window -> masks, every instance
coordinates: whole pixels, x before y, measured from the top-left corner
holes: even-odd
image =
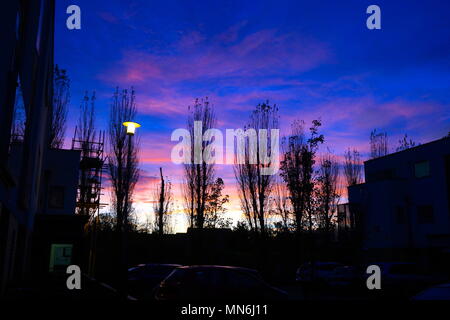
[[[426,177],[430,175],[430,172],[429,161],[421,161],[423,162],[419,162],[415,163],[414,167],[415,175],[416,178],[421,178]]]
[[[149,268],[149,274],[151,274],[160,275],[165,277],[171,273],[175,268],[176,267],[170,266],[157,265]]]
[[[175,269],[164,281],[168,283],[182,283],[187,281],[191,275],[185,270],[187,269]]]
[[[49,270],[51,272],[64,269],[66,267],[71,264],[72,260],[72,253],[73,245],[71,244],[52,244],[51,247],[50,259]]]
[[[54,187],[56,186],[50,188],[48,204],[49,208],[58,209],[63,209],[64,207],[64,187],[59,186]]]
[[[429,224],[434,222],[433,209],[434,208],[430,205],[422,205],[417,207],[418,217],[418,222],[421,224]]]
[[[227,280],[227,284],[231,287],[239,288],[241,289],[250,288],[254,288],[260,286],[260,283],[258,279],[253,277],[253,276],[245,274],[240,272],[233,271],[229,270],[231,271],[226,272]]]
[[[202,270],[197,270],[193,272],[191,280],[196,286],[207,287],[213,287],[217,286],[221,283],[222,277],[222,273],[220,270],[208,269],[204,269]]]

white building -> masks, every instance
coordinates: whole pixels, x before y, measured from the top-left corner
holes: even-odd
[[[450,249],[450,206],[449,202],[450,186],[450,137],[438,140],[364,162],[365,183],[349,187],[349,207],[355,217],[356,227],[361,237],[363,249],[379,251],[394,256],[403,249],[410,249],[423,252],[434,250],[442,251]]]

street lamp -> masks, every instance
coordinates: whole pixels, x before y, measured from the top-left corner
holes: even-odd
[[[128,151],[127,166],[126,170],[129,175],[131,170],[130,166],[131,164],[132,148],[132,138],[136,132],[136,128],[142,127],[141,126],[141,125],[135,122],[127,121],[129,122],[123,122],[123,124],[126,128],[126,133],[128,136]],[[131,179],[130,175],[128,178]]]
[[[135,134],[137,128],[141,127],[141,125],[135,122],[127,121],[128,122],[123,122],[123,126],[127,127],[126,128],[126,133],[128,136],[128,152],[127,167],[126,169],[128,174],[130,174],[130,169],[131,171],[130,165],[132,153],[132,138]]]
[[[135,134],[136,128],[142,127],[141,126],[141,125],[135,122],[124,122],[123,124],[126,128],[127,132],[126,130],[127,135],[132,136]]]
[[[135,122],[127,121],[129,122],[123,122],[123,124],[126,128],[126,133],[128,136],[128,141],[126,171],[128,183],[130,183],[131,179],[131,172],[132,150],[132,138],[136,132],[136,128],[142,127],[141,126],[141,125]],[[127,190],[125,200],[126,206],[128,206],[128,196],[129,190]]]
[[[124,271],[124,276],[120,276],[123,283],[121,283],[121,288],[124,294],[126,294],[126,273],[128,262],[127,250],[128,243],[127,234],[128,230],[128,226],[129,200],[129,195],[130,191],[129,189],[132,177],[132,169],[131,165],[132,157],[132,138],[135,134],[137,128],[141,127],[141,125],[135,122],[127,121],[129,122],[123,122],[123,124],[126,128],[126,133],[128,136],[128,141],[126,171],[126,181],[127,189],[125,192],[125,211],[123,208],[123,215],[125,218],[123,229],[123,233],[121,235],[121,239],[122,243],[120,248],[121,252],[122,265],[121,268],[123,273]]]

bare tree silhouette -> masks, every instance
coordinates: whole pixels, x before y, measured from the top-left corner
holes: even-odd
[[[52,117],[50,127],[49,144],[51,148],[59,149],[63,147],[65,134],[67,123],[68,106],[70,99],[70,80],[65,70],[59,68],[57,64],[54,69],[53,77],[53,94]]]
[[[263,235],[266,235],[267,219],[271,212],[270,207],[270,197],[273,185],[275,179],[275,175],[268,175],[262,174],[263,169],[267,168],[274,165],[273,163],[264,163],[259,154],[260,147],[260,142],[256,139],[257,150],[252,150],[249,137],[245,137],[244,163],[238,163],[236,158],[236,162],[234,166],[234,172],[237,182],[242,209],[246,216],[250,226],[255,232],[259,232]],[[258,104],[255,110],[252,112],[249,123],[245,129],[255,131],[257,136],[262,129],[267,130],[269,142],[271,138],[271,129],[279,129],[278,116],[278,109],[276,105],[270,105],[268,101],[266,103]],[[256,163],[251,163],[252,153],[256,153]],[[271,150],[269,145],[268,149],[269,153],[276,152]]]
[[[328,237],[332,230],[333,222],[336,217],[336,211],[338,202],[340,197],[338,185],[339,171],[339,164],[335,156],[329,152],[322,156],[319,163],[316,192],[316,200],[318,207],[318,227],[325,232]]]
[[[219,227],[223,228],[232,226],[230,219],[225,219],[223,215],[224,215],[226,211],[225,204],[229,202],[229,195],[222,195],[224,187],[224,183],[222,178],[217,178],[212,186],[211,191],[207,199],[207,203],[205,211],[205,228],[215,228]]]
[[[371,157],[372,159],[384,156],[388,154],[388,142],[387,133],[385,132],[379,132],[375,129],[371,132],[370,137],[370,143]]]
[[[116,226],[118,257],[118,283],[120,295],[125,296],[126,292],[127,262],[127,233],[130,227],[130,218],[132,215],[132,198],[135,186],[139,176],[138,162],[139,142],[136,136],[133,139],[127,134],[123,123],[127,121],[133,121],[136,115],[135,94],[133,89],[129,90],[120,90],[117,88],[113,96],[110,112],[109,131],[109,142],[110,150],[108,158],[108,165],[112,187],[111,198],[111,206],[116,218]]]
[[[154,203],[154,211],[156,220],[155,227],[155,231],[161,236],[166,233],[168,233],[170,228],[169,215],[171,209],[172,203],[172,196],[171,183],[166,181],[163,175],[162,169],[160,166],[160,182],[157,187],[155,191],[154,197],[156,200]]]
[[[95,123],[95,102],[96,98],[95,96],[95,92],[93,92],[91,98],[86,91],[82,102],[80,106],[80,112],[77,127],[77,139],[84,142],[83,152],[88,149],[89,144],[95,141],[96,136]]]
[[[281,220],[280,227],[283,232],[290,232],[293,225],[292,210],[292,206],[289,195],[289,191],[286,185],[280,176],[276,180],[274,186],[274,191],[272,196],[273,204],[272,208],[274,215],[278,216]]]
[[[412,139],[408,138],[408,136],[406,133],[405,136],[401,139],[399,140],[399,144],[397,148],[396,149],[397,152],[405,150],[413,147],[417,145],[416,144]]]
[[[360,153],[356,149],[350,150],[350,147],[344,154],[344,175],[346,179],[347,186],[350,186],[362,183],[362,162]]]
[[[306,225],[311,233],[313,229],[313,224],[314,206],[313,202],[314,180],[314,170],[315,158],[319,145],[325,141],[323,135],[317,132],[322,123],[318,120],[314,120],[310,129],[310,137],[306,139],[304,129],[305,123],[302,121],[294,121],[291,128],[291,133],[288,137],[283,139],[283,159],[281,162],[281,174],[288,188],[293,209],[295,226],[297,233],[300,233]]]
[[[136,141],[138,137],[132,139],[128,139],[123,123],[127,121],[131,121],[136,117],[135,94],[134,89],[121,91],[117,88],[114,94],[110,112],[109,137],[110,152],[108,158],[108,165],[112,186],[112,205],[117,217],[117,230],[122,231],[126,227],[128,216],[131,212],[132,198],[133,191],[139,176],[138,161],[139,141]]]
[[[215,172],[213,163],[207,163],[202,159],[195,159],[195,153],[194,151],[196,143],[200,146],[200,155],[202,155],[206,147],[212,142],[208,141],[203,141],[202,136],[207,130],[213,128],[216,121],[214,110],[207,98],[199,100],[197,98],[193,107],[189,107],[188,128],[191,138],[191,150],[190,163],[184,165],[184,177],[183,192],[185,207],[188,217],[190,227],[195,227],[199,229],[203,229],[205,220],[205,212],[208,198],[211,192],[211,187],[214,181]],[[195,122],[201,122],[200,132],[195,132]],[[198,136],[198,141],[194,138]]]

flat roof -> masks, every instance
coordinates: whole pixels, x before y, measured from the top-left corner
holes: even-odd
[[[450,135],[436,140],[435,140],[422,144],[420,144],[416,146],[392,153],[386,154],[386,155],[364,161],[364,163],[370,162],[384,158],[396,155],[404,152],[408,152],[416,150],[418,148],[420,148],[432,144],[440,142],[447,140],[450,140]]]

